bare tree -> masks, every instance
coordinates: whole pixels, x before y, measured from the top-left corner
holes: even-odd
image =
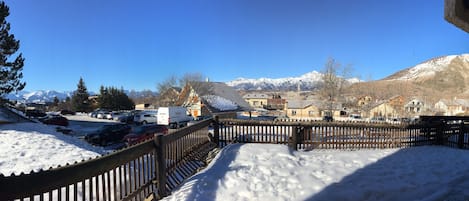
[[[182,76],[179,80],[179,84],[182,88],[183,87],[190,82],[200,82],[204,81],[204,75],[196,72],[197,73],[187,73]]]
[[[207,86],[203,83],[204,77],[201,73],[185,73],[182,77],[178,78],[176,76],[172,76],[168,78],[161,83],[157,83],[157,89],[159,93],[158,101],[157,101],[160,106],[168,106],[176,104],[180,91],[176,92],[176,88],[184,88],[188,83],[193,88],[198,90]]]
[[[322,77],[323,85],[321,92],[322,96],[327,100],[327,109],[329,113],[328,115],[333,115],[334,103],[338,101],[342,96],[343,90],[346,84],[347,84],[347,80],[346,80],[350,73],[351,69],[350,65],[346,66],[343,66],[332,58],[329,58],[325,64],[323,73]]]
[[[160,94],[163,93],[169,89],[169,88],[177,86],[177,80],[178,80],[176,76],[173,75],[169,77],[162,82],[157,84],[157,90]]]

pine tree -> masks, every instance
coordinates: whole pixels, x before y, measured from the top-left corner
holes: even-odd
[[[59,105],[60,101],[57,96],[54,96],[53,102],[53,106],[57,107]]]
[[[101,86],[100,89],[100,94],[98,97],[98,103],[100,108],[102,108],[112,110],[129,110],[134,108],[134,103],[125,93],[123,89],[118,89],[114,87],[107,87]]]
[[[78,112],[89,112],[90,108],[89,99],[88,101],[89,94],[87,91],[87,89],[84,82],[82,78],[80,76],[80,79],[77,85],[77,89],[74,93],[71,100],[73,109],[74,110]]]
[[[0,97],[4,95],[14,91],[16,92],[20,91],[25,87],[26,83],[20,81],[23,77],[22,70],[24,63],[24,59],[21,53],[17,55],[15,59],[9,60],[16,53],[19,48],[19,40],[15,39],[14,35],[9,33],[10,29],[10,23],[6,22],[6,17],[9,16],[9,9],[5,2],[0,2]]]

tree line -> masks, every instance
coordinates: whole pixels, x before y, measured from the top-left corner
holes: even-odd
[[[81,77],[77,85],[77,90],[73,93],[72,98],[68,97],[62,102],[56,97],[54,98],[53,105],[56,109],[61,110],[65,109],[74,111],[79,112],[89,112],[94,110],[98,108],[110,110],[114,111],[123,110],[130,110],[134,109],[135,105],[132,99],[129,98],[122,88],[110,87],[100,86],[100,93],[94,97],[90,96],[84,81]]]

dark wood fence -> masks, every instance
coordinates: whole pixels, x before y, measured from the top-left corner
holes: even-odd
[[[421,118],[424,125],[422,129],[424,133],[428,133],[427,135],[433,136],[436,145],[440,145],[463,149],[469,149],[469,117],[463,116],[423,116]]]
[[[414,146],[432,143],[430,138],[426,137],[420,132],[420,128],[402,124],[397,125],[389,124],[356,123],[348,122],[327,122],[313,121],[295,122],[273,121],[256,121],[227,119],[225,120],[220,120],[220,146],[225,146],[230,143],[236,142],[257,143],[266,143],[287,144],[296,149],[306,150],[317,149],[348,149],[371,148],[393,148]]]
[[[308,150],[315,149],[351,149],[374,148],[395,148],[428,145],[442,145],[461,148],[469,148],[469,138],[467,126],[468,117],[422,117],[422,121],[412,124],[397,124],[354,122],[335,122],[313,121],[259,121],[228,119],[220,120],[219,137],[221,148],[231,143],[239,142],[246,143],[265,143],[288,144],[294,149]]]
[[[0,174],[0,200],[55,200],[85,201],[97,200],[142,200],[163,197],[186,178],[196,172],[197,169],[204,166],[204,154],[217,145],[208,141],[208,128],[213,120],[209,119],[198,124],[181,129],[168,135],[160,135],[151,140],[133,146],[101,157],[61,167],[18,175],[4,176]]]

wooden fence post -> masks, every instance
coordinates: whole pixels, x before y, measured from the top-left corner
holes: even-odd
[[[441,123],[437,124],[436,133],[436,145],[442,145],[444,144],[443,140],[444,132],[444,124],[445,126],[444,122],[439,122]]]
[[[300,140],[300,136],[303,131],[303,128],[301,126],[297,126],[295,127],[295,131],[296,132],[292,133],[292,138],[290,142],[290,147],[296,151],[297,149],[298,151],[297,145],[298,145]]]
[[[158,193],[158,197],[161,198],[167,196],[166,187],[167,180],[166,173],[166,161],[164,151],[164,136],[162,135],[157,135],[155,138],[155,152],[156,171],[156,176]]]
[[[458,148],[462,149],[463,147],[464,149],[464,142],[465,130],[465,126],[463,120],[462,123],[461,122],[460,127],[458,135]]]
[[[213,125],[214,135],[213,137],[217,147],[218,148],[220,147],[219,142],[220,141],[219,134],[219,118],[220,117],[216,116],[215,115]]]

